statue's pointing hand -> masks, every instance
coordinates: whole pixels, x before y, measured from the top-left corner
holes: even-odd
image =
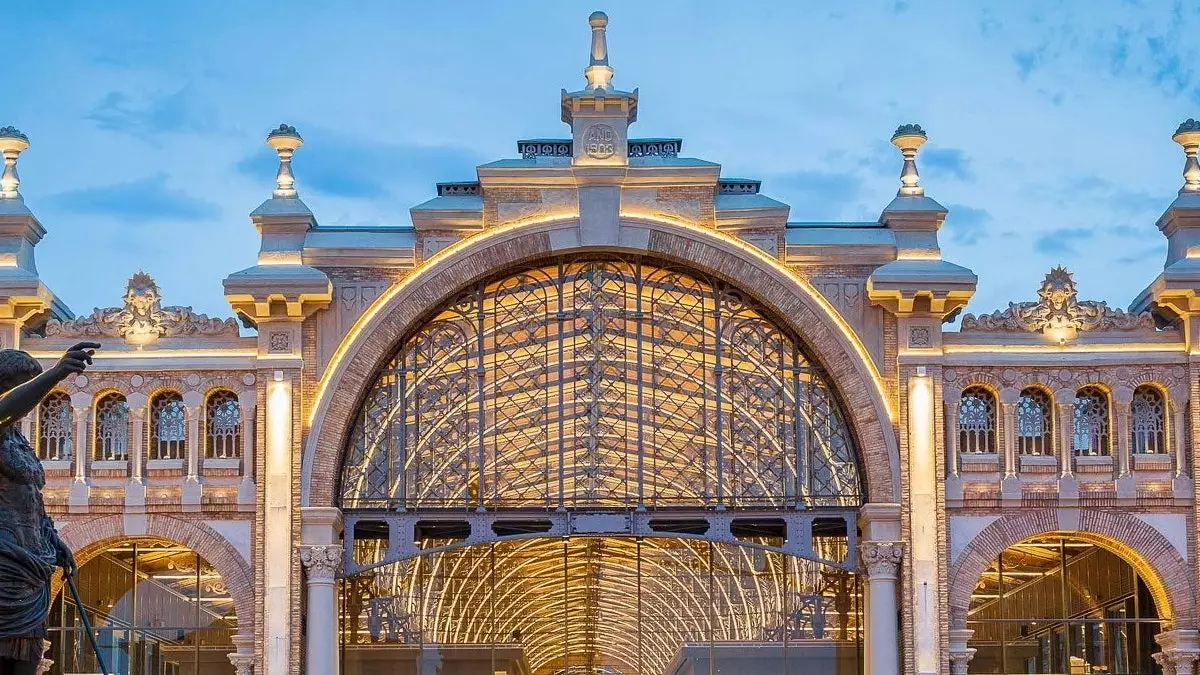
[[[52,370],[58,375],[60,380],[72,374],[82,373],[93,361],[94,351],[102,347],[99,343],[91,342],[80,342],[69,348]]]

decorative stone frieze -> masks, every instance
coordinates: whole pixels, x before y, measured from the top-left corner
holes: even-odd
[[[84,338],[89,337],[120,337],[130,344],[140,346],[150,344],[162,337],[191,336],[221,336],[236,337],[240,334],[238,324],[233,318],[219,319],[196,313],[189,307],[163,306],[161,293],[155,281],[142,270],[129,278],[121,307],[95,309],[90,316],[62,321],[53,318],[46,324],[45,332],[48,337]]]
[[[1007,332],[1041,332],[1056,339],[1073,339],[1078,331],[1100,330],[1115,331],[1154,330],[1155,324],[1150,312],[1131,314],[1119,309],[1110,309],[1104,301],[1078,301],[1076,283],[1071,272],[1060,266],[1054,268],[1046,275],[1038,292],[1039,300],[1035,302],[1010,303],[1008,309],[978,316],[967,314],[962,319],[961,330],[965,332],[978,331]]]

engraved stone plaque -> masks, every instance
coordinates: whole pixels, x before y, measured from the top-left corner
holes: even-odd
[[[612,127],[606,124],[595,124],[588,129],[585,136],[585,154],[594,159],[606,159],[615,155],[616,133]]]

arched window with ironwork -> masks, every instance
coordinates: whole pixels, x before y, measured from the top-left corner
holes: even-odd
[[[127,460],[129,455],[130,416],[126,398],[121,394],[113,392],[103,396],[96,403],[94,436],[95,440],[95,450],[94,459],[100,461]]]
[[[1132,453],[1155,454],[1166,452],[1165,422],[1166,418],[1166,401],[1160,389],[1152,385],[1141,385],[1135,389],[1131,405],[1131,415]]]
[[[960,451],[967,453],[995,453],[997,449],[997,409],[995,395],[985,387],[973,386],[963,390],[960,400],[958,416]]]
[[[1049,455],[1053,453],[1053,409],[1051,397],[1039,387],[1028,387],[1021,391],[1016,411],[1017,452],[1024,455]]]
[[[228,390],[216,390],[209,394],[205,408],[205,457],[214,459],[235,458],[239,456],[242,439],[242,427],[241,410],[237,394]]]
[[[186,409],[181,395],[173,391],[165,391],[157,394],[151,399],[150,410],[150,421],[151,431],[149,445],[149,460],[178,460],[186,457],[187,424]]]
[[[341,489],[344,508],[500,506],[618,506],[626,504],[760,506],[786,504],[856,506],[862,502],[857,452],[841,406],[823,370],[809,358],[802,344],[753,300],[721,280],[644,261],[576,258],[531,268],[475,284],[453,298],[430,320],[401,341],[392,359],[368,385],[344,455]]]
[[[54,391],[47,395],[39,405],[35,433],[39,458],[45,461],[69,460],[73,457],[75,420],[69,395],[60,391]]]
[[[1107,392],[1096,386],[1086,386],[1077,391],[1074,403],[1074,425],[1073,444],[1075,454],[1083,456],[1107,456],[1111,454],[1109,399]]]

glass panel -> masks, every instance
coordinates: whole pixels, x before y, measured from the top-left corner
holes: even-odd
[[[241,409],[236,395],[228,391],[219,391],[210,395],[206,407],[206,455],[211,458],[234,458],[240,456],[241,436]]]
[[[995,453],[997,448],[996,439],[996,407],[994,394],[981,387],[972,387],[964,390],[960,400],[958,416],[961,451],[971,453]]]
[[[1165,401],[1160,391],[1154,387],[1143,385],[1135,390],[1131,408],[1132,452],[1137,453],[1165,453]]]
[[[40,404],[37,420],[37,444],[39,456],[42,460],[69,460],[73,457],[75,422],[69,396],[63,392],[51,392]]]
[[[130,425],[129,410],[124,397],[119,394],[109,394],[100,399],[97,405],[95,421],[96,427],[95,433],[96,441],[95,460],[124,460],[128,458]]]
[[[183,459],[186,455],[187,423],[186,409],[180,395],[172,392],[156,395],[151,404],[151,426],[150,459]]]

